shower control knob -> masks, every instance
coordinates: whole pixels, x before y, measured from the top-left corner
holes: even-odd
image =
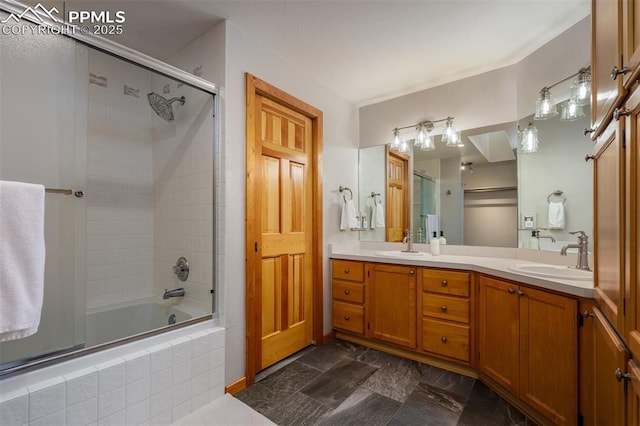
[[[84,192],[82,191],[75,191],[74,194],[75,197],[80,198],[84,197]]]
[[[189,265],[187,259],[184,257],[180,257],[177,261],[175,266],[173,266],[173,273],[177,275],[178,279],[181,281],[186,281],[189,275]]]

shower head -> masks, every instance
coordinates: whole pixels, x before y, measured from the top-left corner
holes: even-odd
[[[150,105],[157,115],[167,121],[174,121],[174,115],[171,103],[175,102],[180,102],[183,106],[186,100],[184,96],[179,98],[175,97],[168,100],[162,96],[154,92],[148,93],[148,101]]]

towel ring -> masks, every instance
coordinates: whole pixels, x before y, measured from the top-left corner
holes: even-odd
[[[342,193],[345,191],[348,191],[350,195],[350,199],[353,199],[353,194],[350,188],[347,187],[339,186],[339,192]],[[344,199],[344,195],[343,193],[343,197]],[[346,202],[346,197],[345,200]]]
[[[563,191],[559,190],[556,190],[548,195],[547,200],[548,203],[551,203],[551,197],[555,196],[556,197],[560,197],[563,195]],[[566,202],[566,197],[562,197],[562,203],[565,204]]]

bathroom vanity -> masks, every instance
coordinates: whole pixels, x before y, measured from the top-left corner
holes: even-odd
[[[332,311],[333,328],[339,338],[480,379],[539,423],[577,424],[579,414],[579,348],[582,340],[580,325],[584,322],[581,313],[592,302],[593,281],[579,277],[558,278],[519,272],[533,270],[526,266],[542,264],[515,257],[490,257],[468,254],[469,248],[447,247],[447,253],[440,256],[406,255],[399,251],[379,251],[362,242],[358,247],[332,249]],[[474,253],[483,253],[482,249],[476,248]],[[467,255],[456,254],[466,249]],[[567,267],[558,266],[558,272]]]

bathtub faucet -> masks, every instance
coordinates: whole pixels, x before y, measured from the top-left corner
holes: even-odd
[[[183,288],[178,288],[171,290],[165,289],[165,291],[163,295],[163,299],[168,299],[174,297],[181,297],[185,296],[185,289]]]

